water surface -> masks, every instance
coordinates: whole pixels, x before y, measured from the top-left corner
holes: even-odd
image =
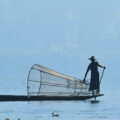
[[[97,100],[100,100],[96,103],[92,103],[91,100],[79,101],[49,101],[31,102],[0,102],[0,120],[4,120],[5,118],[9,118],[12,120],[16,120],[19,118],[22,120],[74,120],[91,120],[89,119],[96,120],[120,120],[120,97],[119,97],[117,92],[105,92],[105,96],[97,98]],[[52,117],[51,113],[53,112],[60,115],[59,117]]]

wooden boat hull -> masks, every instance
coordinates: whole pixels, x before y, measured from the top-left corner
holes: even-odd
[[[93,98],[103,96],[105,95],[101,94],[100,95],[92,96],[93,95],[85,96],[32,96],[18,95],[0,95],[0,101],[54,101],[57,100],[55,101],[60,100],[67,100],[65,101],[74,100],[84,100]]]

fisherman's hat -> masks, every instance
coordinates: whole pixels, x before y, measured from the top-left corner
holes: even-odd
[[[93,56],[87,59],[91,60],[96,60],[94,56]]]

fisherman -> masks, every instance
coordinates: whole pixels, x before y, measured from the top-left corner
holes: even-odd
[[[97,93],[98,95],[100,91],[99,88],[100,84],[99,80],[99,76],[98,67],[100,67],[104,69],[107,68],[105,66],[101,66],[96,60],[94,56],[90,57],[92,58],[87,58],[92,61],[91,62],[89,65],[85,74],[85,76],[83,80],[85,82],[86,81],[86,77],[89,71],[90,70],[91,70],[91,74],[90,83],[89,91],[92,91],[93,97],[95,94],[94,92],[96,91],[96,95]]]

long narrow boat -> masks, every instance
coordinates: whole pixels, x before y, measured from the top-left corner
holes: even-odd
[[[58,101],[62,100],[66,101],[77,100],[75,101],[80,100],[82,100],[91,99],[91,98],[103,96],[103,94],[99,94],[101,95],[91,96],[92,95],[81,96],[31,96],[17,95],[0,95],[0,101],[4,102],[7,101],[57,101],[60,100]]]

